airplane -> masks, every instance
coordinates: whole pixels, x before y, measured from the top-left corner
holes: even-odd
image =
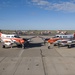
[[[53,36],[55,37],[47,38],[41,37],[44,41],[46,43],[54,44],[54,46],[59,46],[60,45],[63,46],[68,45],[66,46],[71,47],[71,45],[75,44],[75,40],[74,37],[75,39],[74,34],[70,34],[66,35],[59,34],[57,35]],[[49,46],[48,48],[50,48]],[[61,44],[59,44],[59,43],[60,43]]]
[[[55,36],[63,39],[60,39],[55,42],[54,41],[54,46],[58,45],[59,46],[67,46],[69,48],[73,46],[71,45],[75,45],[75,38],[74,34],[70,34],[66,35],[57,35]]]
[[[21,46],[25,48],[26,43],[28,45],[30,41],[31,38],[27,39],[28,38],[22,38],[15,34],[4,34],[0,32],[0,37],[2,44],[3,48],[5,48],[5,46],[10,46],[12,49],[12,45],[15,44],[18,46]],[[33,37],[32,36],[32,38],[33,38]]]

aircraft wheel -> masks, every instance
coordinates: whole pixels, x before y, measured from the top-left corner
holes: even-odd
[[[71,48],[71,45],[68,45],[67,48]]]
[[[55,43],[54,46],[57,46]]]
[[[5,48],[5,45],[3,45],[3,48]]]
[[[48,46],[48,49],[50,49],[50,46]]]
[[[61,46],[59,42],[57,46],[58,46],[59,49]]]

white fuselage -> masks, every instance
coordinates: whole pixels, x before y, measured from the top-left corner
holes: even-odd
[[[13,34],[9,35],[5,34],[1,34],[1,42],[5,43],[4,44],[9,46],[10,45],[14,43],[16,41],[12,39],[19,36]]]
[[[57,35],[55,36],[61,38],[61,40],[57,40],[54,44],[60,43],[60,45],[64,46],[70,44],[72,44],[72,41],[74,41],[74,37],[72,33],[71,35]]]

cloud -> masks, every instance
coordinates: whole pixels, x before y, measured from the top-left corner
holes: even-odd
[[[58,11],[60,10],[64,11],[75,12],[75,4],[71,2],[64,2],[59,4],[57,3],[53,4],[53,8]]]
[[[32,0],[32,2],[34,2],[38,5],[43,5],[44,6],[45,5],[46,6],[50,4],[48,1],[40,0]]]
[[[75,0],[68,0],[63,2],[63,0],[59,2],[51,2],[47,0],[31,0],[31,3],[34,5],[36,5],[43,8],[47,10],[51,10],[60,11],[64,11],[71,12],[75,12]]]
[[[22,5],[23,7],[23,3],[25,6],[24,2],[27,2],[28,4],[32,4],[36,6],[40,6],[38,7],[48,10],[61,11],[71,12],[75,12],[75,0],[19,0],[19,2],[16,0],[1,0],[0,3],[0,9],[4,7],[10,7],[21,6]]]

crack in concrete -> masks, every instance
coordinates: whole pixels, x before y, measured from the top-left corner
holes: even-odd
[[[48,75],[47,74],[44,61],[43,56],[45,55],[42,54],[42,50],[40,48],[40,52],[42,61],[44,71],[44,75]]]

